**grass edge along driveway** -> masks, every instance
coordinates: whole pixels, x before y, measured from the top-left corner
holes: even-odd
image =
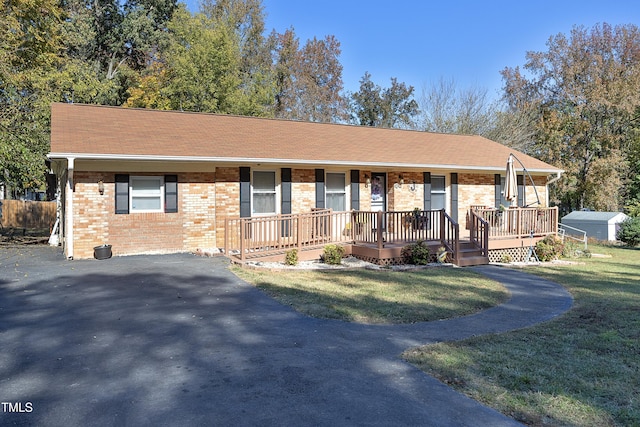
[[[403,324],[430,321],[467,315],[498,305],[508,299],[509,293],[501,284],[468,270],[458,268],[442,267],[400,271],[356,269],[342,270],[292,270],[272,271],[256,269],[245,269],[235,266],[231,270],[242,279],[261,289],[273,298],[301,313],[314,317],[370,324]]]
[[[573,265],[530,268],[525,271],[559,283],[569,290],[574,298],[574,306],[569,312],[546,323],[513,332],[477,337],[458,342],[436,344],[408,350],[403,355],[406,360],[465,394],[528,425],[574,425],[587,426],[640,425],[640,254],[640,250],[592,245],[591,252],[607,254],[612,258],[583,259]],[[286,286],[274,285],[271,280],[259,280],[263,275],[245,270],[236,273],[282,302],[312,316],[370,323],[409,323],[447,317],[434,311],[418,320],[414,312],[405,309],[399,299],[387,296],[372,298],[370,288],[361,296],[351,289],[349,297],[337,298],[338,303],[325,305],[318,303],[312,285],[315,276],[287,276],[301,286],[303,290],[289,290]],[[370,308],[375,300],[384,302],[382,314],[364,314],[343,309],[342,300],[367,301],[363,305]],[[465,269],[450,269],[451,277],[444,279],[447,298],[451,299],[455,289],[446,287],[447,280],[474,283],[478,276],[472,273],[467,277],[460,275]],[[421,270],[418,280],[432,288],[440,287],[433,269]],[[452,310],[449,317],[473,313]],[[340,271],[324,276],[328,282]],[[341,286],[360,287],[357,282]],[[494,306],[503,301],[497,298]]]
[[[452,343],[443,343],[407,350],[403,355],[406,360],[438,379],[473,398],[527,425],[616,426],[640,425],[640,262],[640,250],[599,246],[592,246],[592,252],[607,254],[612,258],[591,258],[569,266],[531,268],[526,271],[561,284],[567,288],[574,298],[574,306],[570,311],[551,321],[521,330],[495,335],[482,336]]]

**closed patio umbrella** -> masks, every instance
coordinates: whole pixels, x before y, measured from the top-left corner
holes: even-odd
[[[517,179],[515,168],[513,162],[513,155],[510,154],[507,164],[506,169],[506,174],[504,192],[504,197],[506,201],[512,202],[517,201],[518,196]]]

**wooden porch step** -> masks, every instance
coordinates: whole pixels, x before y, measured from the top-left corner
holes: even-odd
[[[489,258],[482,256],[459,256],[456,264],[460,267],[480,265],[485,265],[489,264]]]
[[[472,242],[464,241],[460,241],[460,250],[457,257],[457,265],[461,267],[466,266],[480,265],[484,265],[489,264],[489,258],[482,255],[482,250],[478,249]]]

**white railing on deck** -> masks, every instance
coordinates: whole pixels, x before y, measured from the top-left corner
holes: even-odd
[[[586,231],[582,230],[560,223],[558,227],[558,233],[560,237],[561,237],[563,241],[567,238],[569,239],[578,241],[584,244],[584,250],[588,250],[588,242],[587,235]]]

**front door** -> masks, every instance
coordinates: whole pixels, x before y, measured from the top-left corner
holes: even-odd
[[[371,210],[375,212],[380,211],[386,211],[386,173],[372,173],[371,184]],[[378,227],[377,221],[377,217],[374,217],[373,230],[375,231]],[[383,223],[379,225],[382,230],[385,230],[384,218]]]
[[[371,184],[371,211],[386,211],[386,173],[372,173]]]

